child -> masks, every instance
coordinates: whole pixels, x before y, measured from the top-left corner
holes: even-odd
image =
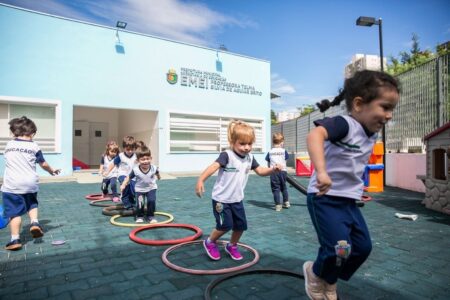
[[[114,164],[111,164],[106,172],[104,172],[105,178],[114,167],[118,167],[118,181],[122,184],[125,178],[129,175],[131,171],[134,167],[136,163],[136,157],[135,153],[136,147],[135,139],[131,136],[125,136],[122,143],[123,152],[116,156],[114,160]],[[121,199],[125,209],[132,209],[134,202],[134,181],[131,181],[129,185],[127,185],[126,189],[122,191],[122,197]]]
[[[212,193],[212,205],[213,211],[216,221],[216,227],[211,233],[208,239],[203,242],[204,247],[208,256],[215,261],[220,259],[220,253],[216,243],[217,240],[228,231],[232,229],[231,241],[226,245],[225,250],[233,260],[240,260],[243,258],[238,249],[237,244],[244,230],[248,229],[245,212],[243,204],[244,192],[250,170],[254,170],[259,176],[267,176],[280,168],[277,166],[270,168],[261,167],[250,152],[255,141],[255,136],[254,129],[249,125],[241,121],[231,121],[228,127],[228,139],[231,149],[220,153],[218,159],[207,168],[200,176],[196,185],[196,193],[200,198],[205,191],[203,182],[218,170],[219,172]]]
[[[286,160],[290,158],[287,152],[284,148],[284,137],[282,133],[274,133],[272,139],[273,147],[267,154],[265,159],[268,163],[268,167],[272,167],[276,164],[281,165],[281,172],[272,173],[270,176],[272,193],[273,193],[276,211],[281,211],[282,207],[286,208],[290,207],[286,182],[287,171],[286,164]],[[282,194],[283,205],[280,196],[280,191]]]
[[[104,172],[108,170],[110,165],[114,165],[113,160],[118,155],[119,149],[118,145],[114,141],[110,141],[106,146],[105,152],[102,157],[99,169],[99,174],[103,175]],[[103,176],[103,178],[101,187],[104,199],[108,194],[108,188],[110,184],[113,197],[112,200],[114,202],[118,202],[120,201],[118,196],[116,183],[117,181],[117,168],[113,166],[113,170],[106,176]]]
[[[136,223],[143,223],[144,211],[144,205],[145,207],[144,199],[147,199],[147,208],[146,219],[150,224],[157,223],[157,221],[154,216],[156,205],[156,194],[157,188],[156,179],[160,179],[159,169],[156,166],[151,164],[152,157],[151,156],[151,152],[149,148],[145,146],[142,146],[137,149],[136,154],[138,165],[134,167],[130,174],[124,180],[121,186],[121,190],[125,190],[129,182],[134,178],[136,178],[135,191],[137,201],[136,206]]]
[[[5,247],[6,250],[18,250],[22,248],[22,245],[19,234],[21,229],[21,215],[28,213],[30,220],[30,232],[33,238],[38,238],[44,235],[43,230],[38,220],[38,208],[37,193],[39,189],[38,182],[38,176],[36,172],[36,162],[51,175],[56,175],[60,173],[60,170],[51,168],[45,160],[39,146],[32,139],[37,131],[37,127],[33,121],[24,116],[20,118],[14,118],[9,122],[11,134],[16,138],[8,142],[4,151],[5,164],[4,181],[1,190],[3,195],[4,217],[10,219],[11,240]]]
[[[315,168],[308,187],[307,206],[319,240],[320,246],[315,262],[308,261],[303,264],[306,292],[310,299],[337,299],[336,286],[338,278],[348,281],[367,258],[372,248],[370,236],[364,219],[355,202],[361,198],[363,191],[362,175],[377,137],[377,133],[392,117],[393,111],[399,100],[399,89],[397,81],[389,75],[381,72],[364,70],[357,73],[345,81],[344,88],[333,101],[323,100],[318,106],[322,112],[331,106],[338,105],[344,98],[349,116],[337,116],[315,121],[316,127],[307,136],[308,151]]]

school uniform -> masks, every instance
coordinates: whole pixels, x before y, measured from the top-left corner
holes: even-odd
[[[117,196],[117,167],[114,166],[114,167],[111,171],[107,176],[103,178],[101,187],[103,194],[108,194],[108,188],[110,184],[111,186],[111,190],[114,198],[115,197]],[[104,171],[108,170],[109,166],[114,163],[114,158],[109,159],[108,155],[103,155],[100,163],[102,166],[102,170]]]
[[[287,187],[286,183],[287,173],[286,161],[289,159],[289,155],[287,151],[283,148],[279,147],[274,147],[266,155],[265,159],[268,163],[268,167],[274,167],[277,163],[282,169],[278,172],[274,172],[270,174],[270,182],[275,204],[282,204],[282,202],[288,202],[289,200]],[[283,195],[281,200],[280,193]]]
[[[213,211],[216,221],[216,230],[227,231],[231,229],[238,231],[243,231],[247,229],[247,222],[243,203],[244,195],[244,190],[247,183],[250,170],[256,169],[259,165],[251,153],[242,156],[231,150],[226,150],[220,154],[216,161],[221,165],[212,192],[212,203]]]
[[[313,122],[318,126],[322,126],[327,130],[328,138],[324,145],[326,165],[327,172],[332,181],[331,189],[324,195],[317,196],[318,189],[316,188],[317,180],[315,170],[309,182],[307,200],[308,209],[317,234],[320,245],[318,255],[313,266],[313,272],[330,284],[334,284],[339,279],[348,280],[367,258],[372,248],[370,237],[366,223],[355,201],[360,200],[363,192],[363,183],[362,176],[377,138],[376,134],[371,133],[351,116],[338,116]],[[346,241],[349,245],[345,251],[341,249],[339,241]]]
[[[147,204],[147,217],[153,218],[156,207],[156,196],[157,186],[156,182],[159,171],[157,167],[153,165],[150,165],[150,169],[145,172],[138,166],[134,167],[129,175],[130,181],[135,178],[135,195],[137,200],[136,203],[136,217],[143,217],[144,211],[145,199]]]
[[[114,160],[114,164],[118,170],[118,180],[121,185],[124,180],[130,173],[136,165],[136,156],[134,152],[131,156],[126,155],[125,151],[116,156]],[[122,197],[121,199],[124,207],[128,209],[132,207],[134,203],[134,189],[135,181],[131,179],[129,183],[122,192]]]
[[[38,207],[37,194],[39,187],[39,178],[36,169],[36,163],[41,163],[46,162],[38,145],[34,141],[28,140],[22,140],[17,138],[8,142],[4,150],[5,168],[1,189],[3,198],[4,214],[4,218],[11,218],[23,215],[32,209]]]

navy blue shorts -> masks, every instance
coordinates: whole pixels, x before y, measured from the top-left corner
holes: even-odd
[[[4,215],[5,218],[11,218],[23,215],[32,209],[38,207],[37,193],[17,194],[12,193],[2,192],[3,197]]]
[[[216,229],[222,231],[228,231],[231,229],[234,231],[243,231],[247,230],[247,222],[243,203],[242,201],[233,203],[222,203],[212,200],[213,211],[216,221]],[[216,209],[216,204],[219,203],[222,205],[222,212],[219,214]]]

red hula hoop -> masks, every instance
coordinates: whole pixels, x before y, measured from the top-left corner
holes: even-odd
[[[103,194],[89,194],[84,197],[88,200],[97,200],[112,199],[112,194],[108,194],[104,199]]]
[[[140,244],[147,245],[171,245],[178,244],[191,241],[194,241],[202,235],[202,230],[198,227],[194,225],[186,224],[153,224],[151,225],[137,228],[132,230],[129,234],[129,238],[133,241]],[[183,228],[191,230],[195,232],[195,234],[187,237],[177,239],[165,240],[153,240],[145,239],[137,237],[137,233],[142,231],[149,230],[156,228],[165,228],[167,227]]]
[[[238,243],[238,245],[249,250],[253,252],[255,256],[253,260],[247,263],[243,264],[239,266],[220,269],[211,270],[193,269],[186,268],[178,266],[170,262],[167,258],[168,254],[174,250],[185,245],[203,243],[203,239],[179,244],[170,247],[163,252],[162,256],[162,260],[165,265],[174,270],[190,274],[201,275],[207,275],[222,274],[234,272],[242,270],[250,267],[254,265],[258,262],[260,257],[258,252],[253,248],[249,246],[244,244]],[[217,243],[226,244],[227,241],[218,240]]]

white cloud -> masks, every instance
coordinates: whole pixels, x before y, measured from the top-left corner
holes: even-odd
[[[279,74],[275,73],[274,73],[272,74],[271,75],[271,88],[272,92],[281,96],[284,95],[290,95],[296,93],[296,91],[293,85],[289,83],[286,79],[282,78]]]
[[[61,16],[114,27],[118,20],[128,22],[127,30],[158,36],[184,42],[200,45],[218,47],[215,39],[219,32],[228,26],[235,26],[243,28],[257,27],[256,23],[241,15],[238,19],[213,10],[203,3],[186,2],[179,0],[155,0],[151,1],[137,0],[105,0],[101,1],[81,0],[66,3],[56,0],[42,0],[38,1],[22,0],[7,0],[3,2],[22,7]]]

